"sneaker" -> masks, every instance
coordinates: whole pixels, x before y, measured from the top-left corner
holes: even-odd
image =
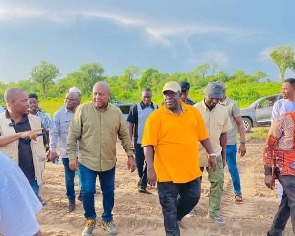
[[[44,206],[48,203],[42,199],[41,196],[38,196],[38,198],[40,202],[42,205],[43,206]]]
[[[87,219],[85,227],[82,233],[82,236],[92,236],[93,229],[94,229],[96,224],[96,220],[94,219]]]
[[[75,202],[69,202],[68,206],[67,207],[67,212],[73,212],[75,209]]]
[[[81,190],[77,199],[80,201],[82,201],[82,197]]]
[[[102,221],[102,225],[103,229],[107,231],[109,235],[115,235],[117,234],[117,230],[112,220],[111,222]]]
[[[188,218],[196,216],[196,214],[194,210],[190,210],[192,211],[185,216],[185,217],[189,217]]]
[[[214,216],[208,215],[209,220],[210,219],[215,223],[220,226],[226,225],[225,224],[225,220],[220,216]]]

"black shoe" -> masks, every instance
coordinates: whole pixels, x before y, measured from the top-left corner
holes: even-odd
[[[146,189],[139,188],[138,191],[139,193],[152,194],[151,192],[150,192]]]
[[[79,196],[76,198],[80,201],[82,201],[82,195],[80,190]]]
[[[67,212],[73,212],[75,209],[75,202],[69,202],[68,206],[67,207]]]

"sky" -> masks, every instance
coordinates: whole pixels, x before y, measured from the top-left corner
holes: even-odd
[[[243,70],[251,75],[258,71],[263,71],[273,80],[279,80],[279,74],[277,66],[271,61],[269,54],[274,48],[280,45],[289,45],[295,48],[295,13],[295,0],[278,1],[274,0],[177,0],[151,0],[147,1],[135,0],[85,0],[81,1],[73,0],[44,0],[40,1],[22,0],[0,0],[0,81],[5,83],[29,78],[29,74],[33,66],[39,65],[43,60],[55,64],[62,74],[61,78],[72,72],[79,70],[80,65],[91,62],[99,62],[105,69],[105,76],[121,75],[128,66],[135,65],[143,71],[151,67],[170,74],[175,72],[184,73],[192,71],[199,65],[205,63],[217,63],[219,68],[231,74],[238,70]],[[292,72],[288,70],[285,77],[293,76]]]

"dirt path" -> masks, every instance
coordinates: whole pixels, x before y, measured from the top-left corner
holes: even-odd
[[[208,205],[208,199],[206,193],[202,195],[199,203],[196,208],[197,216],[189,218],[184,218],[184,222],[188,226],[188,230],[181,230],[181,235],[185,236],[222,235],[266,235],[267,230],[271,224],[273,216],[278,208],[278,202],[275,191],[268,190],[263,183],[263,171],[261,157],[263,143],[262,141],[247,143],[247,153],[246,157],[238,159],[244,202],[241,206],[234,203],[233,188],[230,176],[226,168],[221,214],[226,219],[226,225],[221,227],[212,223],[206,218]],[[118,145],[118,162],[116,172],[116,182],[114,215],[114,219],[119,231],[118,235],[127,236],[164,236],[163,218],[157,195],[156,189],[150,188],[154,195],[147,195],[139,194],[136,189],[136,184],[138,179],[136,173],[130,174],[126,169],[126,157],[120,145]],[[46,183],[44,189],[44,197],[49,203],[44,207],[38,217],[44,235],[49,236],[66,235],[70,236],[81,235],[85,221],[83,208],[81,202],[77,202],[77,206],[74,213],[66,213],[67,200],[65,196],[65,192],[63,168],[62,164],[56,165],[48,163],[46,167]],[[96,197],[96,210],[99,217],[102,211],[101,195],[99,191]],[[209,185],[205,172],[202,184],[202,192],[207,192]],[[98,222],[94,232],[94,236],[103,235],[107,235],[101,228]],[[285,235],[292,235],[289,222]]]

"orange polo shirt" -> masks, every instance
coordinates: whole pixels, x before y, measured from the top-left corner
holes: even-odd
[[[181,103],[183,110],[180,115],[172,113],[165,105],[152,113],[148,117],[145,125],[142,143],[142,146],[153,146],[155,151],[154,160],[154,166],[158,182],[166,182],[171,181],[175,183],[185,183],[194,180],[202,175],[199,164],[198,143],[208,138],[209,136],[205,124],[201,115],[198,110],[191,106]]]

